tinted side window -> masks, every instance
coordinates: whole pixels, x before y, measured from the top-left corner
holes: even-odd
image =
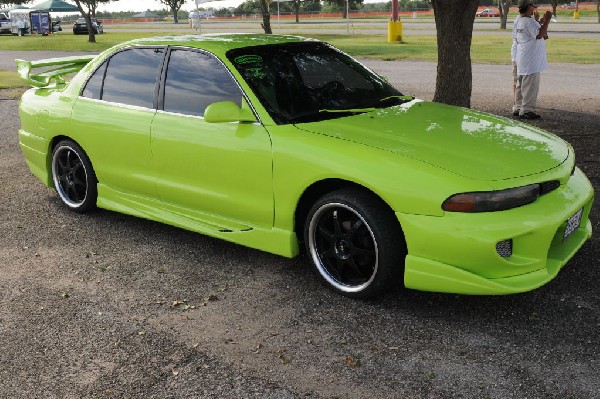
[[[154,94],[158,73],[158,69],[163,57],[163,49],[129,49],[116,54],[110,59],[107,70],[102,93],[102,100],[150,108],[154,108]]]
[[[213,103],[221,101],[232,101],[241,106],[242,92],[227,71],[217,60],[210,56],[196,51],[178,50],[172,50],[170,55],[165,86],[164,103],[164,111],[193,115],[202,116],[206,107]]]
[[[107,63],[105,62],[99,67],[89,79],[83,91],[82,96],[94,99],[100,99],[101,97],[102,84]]]

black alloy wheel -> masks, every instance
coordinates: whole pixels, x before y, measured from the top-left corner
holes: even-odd
[[[325,284],[343,295],[356,298],[367,298],[381,294],[392,285],[401,282],[406,252],[406,247],[400,227],[393,212],[382,200],[370,193],[360,189],[350,188],[336,191],[325,195],[315,204],[309,213],[305,226],[305,242],[308,254],[318,274]]]
[[[74,142],[69,140],[65,140],[58,143],[55,147],[52,154],[51,168],[54,185],[61,200],[68,208],[82,213],[87,212],[95,208],[97,196],[97,183],[95,174],[90,161],[81,147]]]

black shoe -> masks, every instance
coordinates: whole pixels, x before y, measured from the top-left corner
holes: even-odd
[[[515,117],[518,117],[520,112],[519,110],[515,110],[517,111],[513,111],[512,115]]]
[[[526,112],[526,113],[519,115],[520,119],[534,120],[542,118],[541,117],[541,116],[533,112]]]

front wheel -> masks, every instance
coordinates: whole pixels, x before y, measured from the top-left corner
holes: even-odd
[[[97,183],[95,174],[89,159],[81,147],[71,140],[65,140],[58,143],[55,147],[52,154],[51,168],[54,185],[61,200],[67,207],[78,212],[83,213],[94,209],[96,205],[97,193]]]
[[[338,190],[325,195],[318,200],[309,212],[305,226],[305,241],[307,252],[318,274],[327,285],[343,295],[356,298],[366,298],[378,295],[394,284],[400,283],[404,268],[404,259],[406,255],[406,247],[400,226],[393,211],[380,199],[371,193],[358,189],[351,188]]]

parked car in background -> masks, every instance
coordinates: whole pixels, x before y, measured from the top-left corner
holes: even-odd
[[[73,24],[73,34],[87,34],[88,30],[85,18],[78,18]],[[94,29],[94,34],[103,34],[103,27],[102,22],[92,17],[92,25]]]
[[[10,20],[7,15],[6,13],[0,13],[0,33],[10,33],[11,31],[11,25]]]
[[[484,9],[481,11],[476,13],[476,17],[500,17],[500,16],[499,12],[494,11],[490,9]]]

